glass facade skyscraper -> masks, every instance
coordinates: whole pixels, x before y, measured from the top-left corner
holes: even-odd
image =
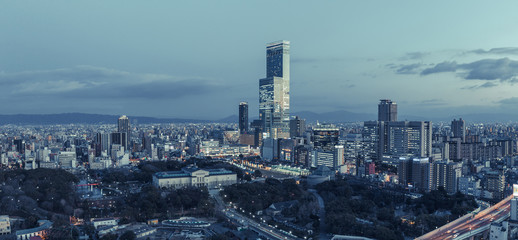
[[[390,122],[397,121],[397,104],[389,99],[382,99],[379,104],[378,107],[378,121]]]
[[[259,117],[263,126],[263,130],[267,137],[274,138],[289,138],[290,133],[289,128],[289,104],[290,76],[290,71],[289,67],[290,61],[289,50],[291,42],[283,40],[267,44],[266,49],[266,78],[260,79],[259,84]]]
[[[118,119],[118,132],[121,133],[125,133],[126,136],[124,141],[120,143],[123,147],[124,145],[125,150],[129,150],[129,147],[131,132],[129,119],[125,114]]]
[[[238,125],[239,123],[239,128],[240,134],[244,134],[248,133],[249,128],[248,125],[248,103],[246,102],[241,102],[239,105],[239,120]]]

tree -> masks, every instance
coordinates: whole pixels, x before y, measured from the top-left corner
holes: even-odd
[[[261,177],[262,177],[262,172],[261,171],[257,169],[257,170],[254,171],[254,175],[256,178]]]
[[[134,232],[132,231],[128,231],[124,232],[120,237],[119,240],[135,240],[136,238],[136,236]]]
[[[117,240],[118,237],[117,234],[107,233],[109,234],[107,234],[100,238],[100,240]]]
[[[247,174],[246,174],[243,179],[247,181],[251,181],[252,179],[251,180],[251,175]]]

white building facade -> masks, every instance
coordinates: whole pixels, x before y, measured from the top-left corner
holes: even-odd
[[[229,185],[237,183],[237,174],[231,171],[224,169],[200,169],[196,167],[187,167],[189,168],[184,168],[180,171],[157,172],[153,176],[153,185],[158,188],[172,188],[177,189],[187,187],[201,187],[205,186],[210,188]]]

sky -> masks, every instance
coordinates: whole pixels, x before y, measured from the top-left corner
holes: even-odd
[[[237,114],[239,102],[248,101],[251,116],[258,116],[258,80],[265,77],[265,44],[279,40],[290,40],[291,61],[290,112],[311,111],[318,113],[343,110],[360,113],[376,113],[379,99],[391,99],[397,103],[399,114],[421,116],[445,116],[474,113],[505,113],[518,111],[518,13],[518,1],[448,1],[387,1],[383,0],[333,1],[86,1],[0,1],[0,103],[0,114],[73,112],[139,116],[218,119]]]

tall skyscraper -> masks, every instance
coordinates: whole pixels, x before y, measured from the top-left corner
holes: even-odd
[[[125,114],[118,119],[118,132],[122,133],[126,133],[125,142],[122,142],[121,145],[125,146],[125,150],[129,150],[129,143],[131,142],[130,137],[131,139],[131,132],[129,119]]]
[[[240,134],[243,134],[248,133],[249,129],[248,114],[248,103],[246,102],[241,102],[239,105],[239,124],[238,122]]]
[[[263,130],[267,137],[274,138],[288,138],[290,133],[289,130],[289,109],[290,105],[289,101],[290,83],[290,68],[289,70],[290,58],[289,52],[290,46],[290,42],[284,40],[267,44],[266,49],[266,78],[260,79],[259,84],[259,118],[263,126]]]
[[[397,121],[397,104],[388,99],[382,99],[379,104],[378,107],[378,121],[383,121],[388,122]]]
[[[461,142],[465,142],[466,134],[465,122],[461,117],[459,120],[453,119],[453,121],[451,123],[451,129],[454,138],[459,138],[463,141]]]

